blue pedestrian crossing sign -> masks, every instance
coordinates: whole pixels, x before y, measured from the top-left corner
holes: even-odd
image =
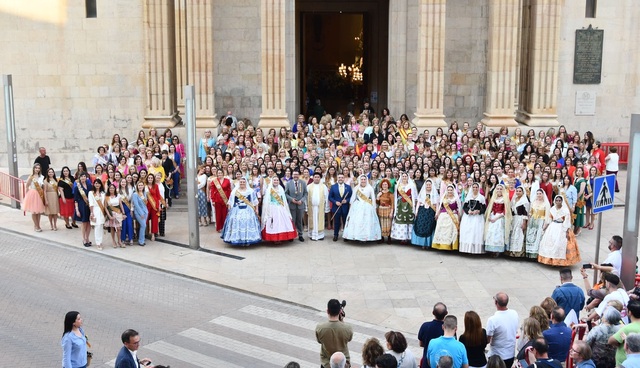
[[[592,201],[593,203],[593,212],[594,214],[602,212],[609,210],[613,208],[614,199],[615,179],[615,175],[611,174],[612,175],[607,175],[601,176],[594,178],[594,184]]]

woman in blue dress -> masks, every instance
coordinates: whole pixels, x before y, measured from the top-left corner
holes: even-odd
[[[427,179],[423,185],[418,196],[418,203],[417,201],[418,210],[413,228],[411,243],[418,246],[425,248],[431,247],[436,224],[435,215],[435,211],[438,207],[439,203],[439,196],[436,187],[431,179]]]
[[[147,193],[145,190],[145,185],[143,181],[138,181],[136,185],[136,191],[131,198],[131,202],[136,220],[138,224],[138,243],[141,247],[145,245],[145,236],[147,220],[148,216],[147,197]]]
[[[234,245],[245,246],[261,242],[260,226],[260,222],[258,218],[258,199],[253,189],[248,187],[246,178],[242,177],[239,180],[239,186],[233,189],[229,197],[228,206],[230,210],[225,221],[221,236],[224,242]]]
[[[125,216],[122,222],[121,237],[121,241],[126,245],[130,245],[133,241],[133,236],[134,232],[133,225],[133,217],[131,213],[131,206],[132,208],[131,200],[134,193],[133,187],[128,184],[126,178],[120,179],[119,192],[121,198]]]

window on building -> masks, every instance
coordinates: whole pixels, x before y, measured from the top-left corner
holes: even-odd
[[[586,0],[586,12],[585,17],[588,18],[595,18],[596,16],[597,0]]]
[[[97,0],[85,0],[86,16],[86,18],[97,18],[97,3],[96,5]]]

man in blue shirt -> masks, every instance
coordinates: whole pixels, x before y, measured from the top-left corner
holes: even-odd
[[[548,344],[548,353],[549,357],[558,361],[563,362],[565,361],[571,346],[572,330],[564,323],[565,313],[561,307],[555,307],[551,314],[551,324],[549,329],[543,332],[543,336]]]
[[[556,288],[552,294],[554,301],[568,313],[570,310],[574,310],[576,314],[576,318],[578,317],[585,304],[585,294],[583,290],[572,282],[572,274],[571,269],[567,268],[560,269],[560,277],[561,285]]]
[[[465,346],[455,338],[457,327],[457,319],[454,315],[449,315],[444,318],[443,327],[444,335],[430,341],[427,351],[428,362],[431,368],[436,368],[439,360],[442,356],[450,356],[453,361],[453,368],[467,368],[469,367],[467,354]]]
[[[441,302],[439,302],[434,305],[432,313],[434,315],[435,319],[429,322],[423,323],[418,333],[418,338],[420,342],[420,346],[423,347],[423,355],[421,367],[424,368],[428,367],[427,358],[427,352],[430,341],[443,335],[443,322],[448,313],[446,305]]]

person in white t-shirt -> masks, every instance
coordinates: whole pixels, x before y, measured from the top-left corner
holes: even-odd
[[[615,300],[619,301],[626,308],[627,305],[630,299],[627,293],[623,287],[619,287],[620,282],[620,278],[613,273],[605,274],[605,286],[607,290],[607,294],[602,301],[594,311],[589,315],[588,320],[593,320],[598,318],[602,316],[610,301]],[[623,308],[623,319],[626,320],[626,315]]]
[[[617,147],[614,146],[609,148],[609,154],[605,158],[605,169],[607,175],[612,174],[616,174],[615,187],[615,192],[619,192],[619,190],[617,178],[617,174],[619,170],[619,156],[617,152]]]
[[[490,355],[499,355],[508,367],[512,366],[515,354],[516,339],[517,331],[519,327],[519,318],[516,311],[508,309],[509,296],[503,292],[499,292],[493,298],[497,310],[493,316],[488,319],[487,328],[487,336],[490,345],[491,351]]]
[[[601,272],[611,272],[619,276],[621,275],[622,259],[622,255],[621,251],[623,240],[621,236],[615,235],[609,241],[608,248],[611,252],[604,261],[600,265],[596,264],[592,264],[593,268]],[[612,266],[603,266],[609,264]]]

